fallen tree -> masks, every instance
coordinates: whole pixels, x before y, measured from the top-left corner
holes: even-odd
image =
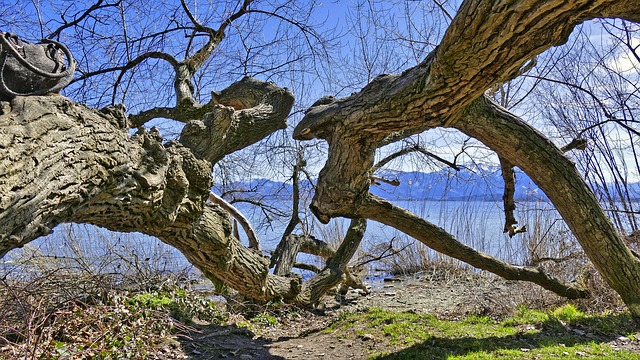
[[[625,0],[570,2],[559,1],[503,2],[469,0],[463,2],[440,44],[422,63],[400,74],[379,76],[359,92],[345,98],[326,101],[311,108],[294,130],[294,138],[301,140],[320,138],[329,142],[329,157],[320,175],[311,208],[323,223],[334,217],[362,217],[377,220],[403,231],[438,251],[509,278],[520,269],[504,267],[484,255],[460,244],[443,230],[418,217],[387,204],[369,193],[370,175],[376,149],[389,143],[438,127],[455,128],[481,141],[511,164],[519,167],[543,190],[559,211],[596,267],[611,287],[618,292],[635,318],[640,316],[640,260],[631,252],[570,160],[542,134],[516,116],[487,98],[483,93],[496,84],[508,81],[520,75],[530,60],[550,47],[563,44],[576,25],[593,18],[620,18],[640,22],[640,11],[634,2]],[[540,279],[545,276],[523,273],[518,278]]]
[[[326,260],[326,266],[307,282],[290,273],[292,256],[310,239],[284,235],[277,272],[270,273],[271,261],[258,251],[259,241],[246,248],[233,233],[229,210],[209,202],[213,166],[225,156],[284,128],[293,103],[292,93],[273,84],[246,78],[213,95],[207,103],[196,102],[192,79],[221,42],[230,23],[253,10],[247,0],[215,30],[199,23],[182,2],[195,33],[208,39],[199,50],[181,61],[166,53],[148,51],[115,70],[124,72],[151,58],[166,61],[174,72],[175,106],[150,108],[130,115],[119,105],[96,110],[59,95],[26,97],[0,102],[0,153],[0,256],[50,232],[56,225],[67,222],[90,223],[115,231],[145,233],[177,248],[209,278],[220,280],[246,296],[259,300],[283,299],[305,306],[313,304],[326,290],[342,281],[353,281],[346,267],[362,238],[367,218],[398,228],[436,250],[511,279],[527,280],[569,297],[586,296],[585,290],[552,278],[538,269],[514,266],[490,257],[462,244],[440,228],[369,193],[375,150],[384,145],[437,127],[452,127],[476,138],[498,153],[508,170],[517,165],[544,190],[566,220],[597,269],[624,300],[635,317],[640,317],[640,261],[626,246],[593,195],[564,153],[528,124],[483,96],[485,90],[519,75],[533,57],[552,46],[562,44],[576,24],[597,17],[620,17],[639,22],[640,11],[631,0],[502,2],[471,0],[463,2],[439,46],[421,64],[397,75],[381,75],[360,91],[344,99],[323,98],[310,108],[293,133],[296,140],[326,139],[330,153],[318,181],[311,209],[322,223],[339,216],[354,218],[342,244],[335,252],[318,251]],[[164,142],[156,128],[144,129],[146,122],[159,117],[186,123],[177,140]],[[130,137],[130,128],[139,130]]]

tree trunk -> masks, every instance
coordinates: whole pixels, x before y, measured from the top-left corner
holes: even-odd
[[[552,143],[536,130],[486,97],[481,97],[465,110],[456,127],[467,134],[476,138],[520,168],[544,191],[568,225],[595,266],[612,288],[619,294],[635,316],[640,316],[640,261],[626,245],[573,163]]]
[[[433,237],[421,219],[411,219],[392,209],[393,214],[384,214],[378,205],[370,209],[369,177],[375,150],[383,145],[441,126],[458,128],[484,142],[501,156],[522,169],[547,193],[572,229],[590,258],[611,286],[618,291],[634,316],[640,318],[640,286],[638,261],[624,244],[573,165],[545,138],[533,129],[519,122],[486,104],[482,98],[485,89],[518,76],[528,60],[553,46],[563,44],[575,26],[587,20],[599,17],[619,17],[634,21],[640,21],[640,9],[634,0],[561,1],[505,1],[465,0],[446,32],[442,42],[422,63],[399,74],[379,76],[359,92],[342,99],[327,99],[312,106],[294,131],[294,138],[301,140],[317,138],[326,139],[329,145],[328,160],[320,174],[311,209],[322,223],[338,216],[375,218],[433,245]],[[465,257],[484,268],[495,268],[475,255],[468,257],[462,247],[449,254],[457,258]],[[443,251],[450,251],[441,238],[437,242]],[[528,153],[519,147],[527,143]],[[511,120],[503,124],[505,117]]]
[[[212,183],[212,164],[209,159],[216,159],[257,139],[256,127],[263,137],[283,126],[293,100],[290,93],[270,85],[278,94],[260,97],[260,101],[271,101],[249,109],[236,110],[220,105],[225,117],[221,119],[211,114],[207,125],[217,128],[203,133],[187,132],[188,144],[196,147],[195,151],[174,140],[164,144],[156,130],[140,130],[133,136],[129,135],[126,117],[121,108],[115,107],[99,111],[73,102],[63,96],[17,97],[10,102],[0,102],[0,150],[3,155],[0,161],[0,257],[8,252],[52,231],[56,225],[67,222],[89,223],[115,231],[144,233],[156,237],[181,251],[191,263],[212,279],[219,279],[245,296],[264,301],[280,298],[306,306],[324,286],[324,282],[303,284],[299,278],[269,274],[269,260],[253,249],[248,249],[233,235],[230,214],[222,208],[207,201]],[[206,135],[219,136],[221,131],[227,131],[227,140],[236,138],[240,144],[214,144],[205,148]],[[243,137],[236,131],[245,132],[251,124],[257,125],[250,136]],[[259,114],[250,118],[249,113]]]
[[[61,96],[46,97],[17,97],[11,103],[1,102],[3,113],[0,117],[0,142],[3,155],[0,165],[0,255],[50,232],[53,227],[63,222],[91,223],[114,231],[146,233],[178,248],[192,263],[206,274],[213,274],[241,292],[257,299],[269,299],[275,296],[294,297],[297,293],[290,279],[268,275],[268,261],[258,254],[246,248],[233,236],[229,214],[218,207],[206,203],[212,183],[210,162],[197,159],[189,149],[176,142],[162,143],[158,135],[142,131],[130,138],[122,119],[75,103]]]

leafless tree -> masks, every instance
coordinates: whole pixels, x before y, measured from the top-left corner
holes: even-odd
[[[488,98],[485,92],[522,75],[533,59],[551,47],[564,44],[575,27],[586,20],[620,18],[632,22],[640,22],[640,10],[632,0],[498,2],[482,0],[464,0],[455,14],[445,3],[435,3],[448,25],[436,47],[401,74],[370,77],[375,68],[364,69],[370,82],[359,91],[344,98],[323,98],[312,105],[292,133],[296,140],[323,139],[328,145],[328,158],[319,176],[311,209],[322,223],[334,217],[352,217],[351,227],[337,251],[324,254],[327,266],[309,281],[268,271],[272,263],[254,248],[244,247],[233,233],[229,211],[209,201],[213,166],[227,156],[283,128],[293,105],[293,93],[274,84],[247,78],[230,84],[221,92],[205,93],[235,76],[292,73],[287,64],[296,64],[297,46],[290,41],[288,50],[279,50],[282,57],[271,56],[269,44],[281,41],[275,37],[255,41],[259,29],[276,29],[269,34],[281,35],[277,23],[299,32],[310,55],[314,73],[323,72],[325,64],[313,64],[320,35],[304,16],[303,6],[294,2],[213,2],[206,5],[98,1],[90,7],[63,1],[54,23],[48,9],[37,9],[21,29],[56,37],[78,51],[79,75],[67,92],[75,101],[60,96],[20,97],[1,103],[0,148],[4,156],[0,163],[0,255],[50,232],[53,227],[64,222],[92,223],[115,231],[148,233],[177,248],[211,279],[219,279],[245,295],[259,300],[280,299],[310,305],[328,288],[348,278],[346,266],[362,238],[367,218],[395,227],[440,252],[511,279],[527,280],[569,297],[585,296],[585,291],[551,277],[539,269],[507,264],[460,243],[444,230],[411,213],[369,193],[377,148],[438,128],[454,128],[496,151],[506,169],[516,166],[526,172],[551,199],[602,276],[619,293],[635,317],[640,317],[640,260],[629,249],[579,172],[562,150],[524,120]],[[141,127],[161,118],[184,123],[172,141],[164,141],[157,130]],[[293,246],[314,248],[306,238]],[[112,24],[120,24],[117,31],[106,34]],[[235,64],[238,68],[230,73],[220,73]],[[128,112],[115,103],[126,103]],[[254,55],[262,60],[254,67]]]

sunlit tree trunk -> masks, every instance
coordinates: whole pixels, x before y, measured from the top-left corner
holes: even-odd
[[[495,85],[520,75],[529,60],[552,46],[562,44],[577,24],[594,17],[621,17],[635,21],[640,20],[640,10],[634,2],[621,0],[569,2],[559,1],[501,2],[471,0],[463,2],[439,46],[420,64],[398,75],[386,75],[376,78],[358,93],[342,99],[333,99],[310,108],[294,132],[294,137],[301,140],[325,138],[329,145],[329,156],[320,176],[311,209],[323,223],[336,216],[372,218],[404,231],[438,250],[488,270],[505,274],[504,269],[491,265],[492,259],[483,260],[481,255],[461,246],[453,247],[453,240],[424,224],[422,219],[413,219],[389,207],[388,211],[398,214],[395,218],[383,212],[368,192],[370,171],[375,149],[388,143],[390,139],[396,140],[437,127],[457,128],[483,142],[512,164],[520,167],[544,190],[563,216],[587,254],[607,281],[621,296],[635,317],[640,317],[640,262],[625,244],[573,165],[548,139],[513,115],[484,98],[484,92]]]

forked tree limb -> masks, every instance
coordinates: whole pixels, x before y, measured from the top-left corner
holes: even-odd
[[[210,108],[210,112],[203,114],[202,119],[189,121],[182,130],[179,141],[192,150],[195,155],[199,158],[205,159],[215,164],[226,155],[255,143],[274,131],[286,128],[286,120],[293,106],[294,96],[288,89],[278,87],[272,83],[260,81],[249,77],[245,77],[224,90],[214,98],[215,105]]]
[[[429,151],[423,147],[415,143],[414,145],[404,148],[385,157],[375,164],[372,169],[372,173],[376,171],[395,159],[403,156],[413,152],[418,152],[450,167],[457,171],[460,171],[460,167],[456,164],[437,155]]]
[[[321,222],[326,223],[333,217],[367,217],[365,204],[369,201],[370,171],[374,163],[375,151],[390,137],[396,140],[442,126],[453,127],[481,141],[529,175],[551,200],[567,222],[590,258],[607,281],[622,297],[634,317],[640,318],[640,263],[620,237],[577,170],[548,139],[507,111],[485,102],[484,92],[495,84],[507,81],[515,77],[528,61],[551,47],[563,44],[575,26],[593,18],[620,18],[640,22],[640,7],[633,0],[583,0],[577,1],[550,0],[512,1],[464,0],[447,30],[441,43],[422,63],[399,74],[379,76],[357,93],[343,99],[333,99],[311,107],[294,130],[294,139],[305,140],[318,138],[327,140],[329,150],[326,164],[320,173],[311,209]]]
[[[640,318],[640,261],[625,243],[611,221],[606,215],[597,199],[571,160],[565,156],[561,150],[541,133],[514,114],[503,108],[487,97],[483,97],[474,101],[463,113],[456,127],[463,132],[479,140],[526,173],[548,197],[565,221],[591,261],[607,282],[624,300],[634,317]]]
[[[330,245],[323,241],[308,235],[290,234],[278,244],[279,255],[275,264],[274,275],[286,276],[291,273],[292,268],[298,268],[315,272],[319,277],[314,280],[315,277],[309,280],[317,285],[304,285],[310,293],[301,297],[307,302],[315,303],[322,292],[342,282],[350,287],[367,291],[361,280],[350,272],[347,266],[361,242],[360,232],[365,230],[361,227],[351,230],[352,226],[360,226],[359,223],[351,223],[350,228],[338,249],[334,250]],[[321,269],[314,265],[296,262],[296,258],[299,253],[303,253],[317,256],[325,260],[325,266]],[[312,290],[313,286],[320,286],[321,289]]]
[[[360,245],[362,239],[366,230],[366,219],[351,219],[348,231],[337,250],[327,258],[325,268],[320,272],[304,283],[302,290],[298,296],[298,302],[305,303],[314,304],[330,289],[342,282],[351,287],[367,290],[360,280],[349,272],[347,267],[349,262],[352,258]]]
[[[275,264],[274,274],[284,276],[288,275],[295,266],[298,253],[304,253],[314,255],[326,260],[335,252],[329,244],[310,235],[289,234],[279,243],[275,252],[278,253],[278,256],[272,256],[272,264]]]
[[[356,215],[376,221],[395,228],[413,237],[434,250],[467,263],[477,268],[491,272],[506,279],[527,281],[535,283],[562,296],[570,298],[582,298],[590,295],[587,290],[575,287],[553,278],[538,268],[511,265],[480,252],[460,242],[443,229],[429,222],[410,212],[374,195],[369,195]]]
[[[298,153],[296,163],[293,168],[292,179],[292,207],[290,219],[282,234],[281,239],[271,257],[270,267],[276,266],[275,270],[275,274],[290,273],[289,263],[295,260],[295,255],[293,255],[293,260],[280,258],[284,256],[292,256],[286,254],[286,252],[293,253],[294,251],[297,255],[297,250],[293,251],[286,249],[287,246],[296,246],[294,245],[288,244],[288,238],[293,232],[297,225],[300,224],[301,220],[299,216],[300,206],[300,186],[299,181],[300,174],[306,164],[301,153]]]
[[[196,157],[191,150],[176,141],[164,143],[158,134],[141,130],[131,137],[124,126],[121,111],[101,111],[78,104],[62,96],[18,97],[11,102],[0,102],[0,150],[3,155],[0,159],[0,257],[8,252],[52,231],[56,225],[67,222],[90,223],[114,231],[144,233],[156,237],[181,251],[191,263],[212,279],[219,279],[245,295],[260,300],[283,298],[293,302],[303,286],[300,281],[270,274],[267,260],[254,250],[246,248],[232,233],[231,218],[228,211],[208,202],[212,181],[211,162]],[[286,113],[280,119],[273,119],[277,123],[285,123]]]
[[[213,108],[217,103],[214,97],[207,104],[200,104],[193,98],[194,87],[191,80],[194,75],[211,56],[225,36],[225,30],[231,23],[247,13],[251,0],[245,0],[238,11],[234,13],[224,20],[217,30],[201,24],[192,14],[185,1],[181,0],[183,9],[194,26],[195,32],[204,33],[208,38],[207,42],[192,55],[182,61],[178,61],[169,55],[164,56],[172,58],[170,62],[174,71],[174,89],[176,97],[175,107],[157,107],[145,110],[135,115],[131,115],[130,120],[132,127],[142,126],[148,121],[155,118],[162,117],[184,122],[200,119],[206,114],[214,110]],[[126,65],[125,70],[133,66]]]

